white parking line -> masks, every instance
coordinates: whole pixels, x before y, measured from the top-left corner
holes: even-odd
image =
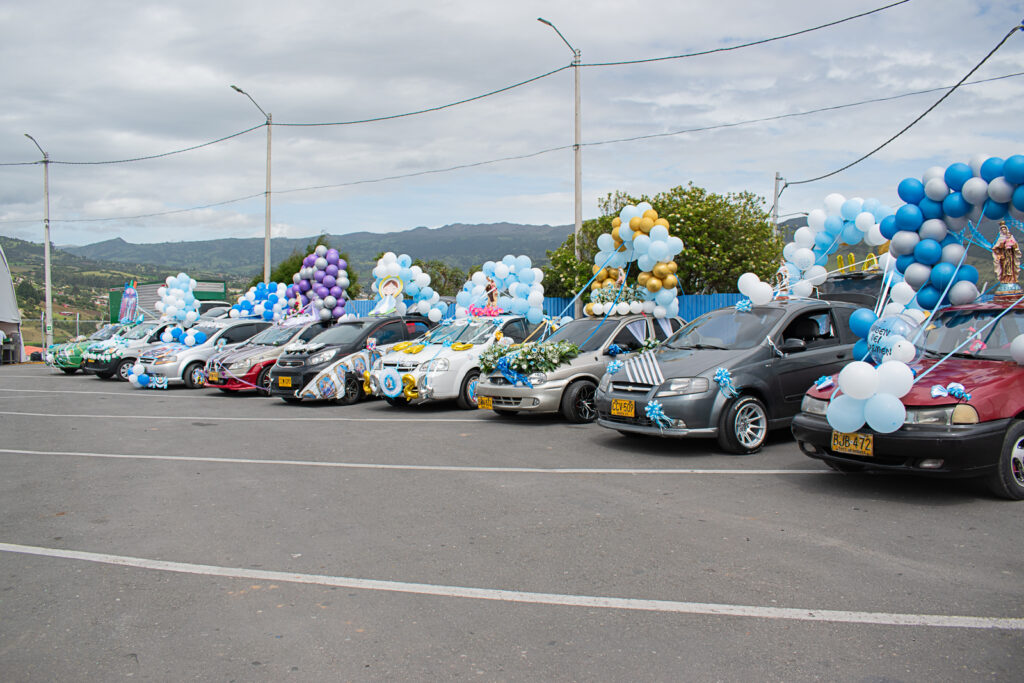
[[[229,417],[208,415],[200,416],[133,415],[76,414],[36,413],[9,411],[0,411],[0,415],[58,418],[113,419],[170,420],[184,420],[207,421],[213,420],[228,421],[249,421],[266,422],[271,421],[294,422],[298,421],[317,422],[424,422],[479,423],[485,422],[485,418],[419,418],[397,417],[381,418],[359,417],[308,417],[300,416],[278,417]]]
[[[160,391],[150,391],[134,390],[130,392],[96,391],[47,390],[33,389],[14,389],[0,388],[0,392],[39,393],[82,394],[110,395],[121,396],[146,396],[181,399],[213,398],[223,398],[215,394],[189,391],[185,394],[171,393]],[[279,400],[274,397],[256,395],[244,397],[248,399]]]
[[[275,582],[282,582],[435,596],[572,607],[598,608],[767,619],[884,625],[985,629],[1024,631],[1024,619],[1016,618],[959,616],[809,609],[608,597],[542,593],[366,579],[195,564],[80,551],[0,543],[0,551],[195,575]]]
[[[41,451],[0,448],[0,454],[68,456],[113,459],[127,459],[196,462],[334,468],[458,472],[552,474],[593,475],[638,475],[685,474],[698,475],[715,474],[738,475],[769,475],[800,474],[804,475],[837,474],[831,470],[821,469],[798,470],[790,469],[648,469],[596,468],[547,468],[513,467],[447,466],[332,462],[289,460],[271,460],[194,456],[176,456],[53,451]]]

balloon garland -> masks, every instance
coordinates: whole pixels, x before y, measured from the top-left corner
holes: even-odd
[[[396,255],[389,251],[380,258],[373,270],[374,280],[371,288],[375,293],[378,302],[371,313],[382,315],[394,313],[404,316],[407,312],[425,315],[433,322],[439,322],[447,312],[448,304],[439,300],[441,296],[430,287],[431,276],[419,266],[412,264],[412,258],[406,254]],[[412,299],[412,304],[407,304],[401,300],[403,296]]]
[[[507,312],[518,315],[524,315],[531,324],[538,324],[544,319],[543,304],[544,300],[543,271],[532,266],[532,260],[526,255],[514,256],[510,254],[503,257],[501,261],[486,261],[481,270],[473,273],[456,296],[455,318],[464,318],[470,315],[496,315]]]
[[[287,297],[287,286],[283,283],[272,283],[268,284],[260,282],[255,286],[250,288],[245,294],[238,297],[237,303],[232,306],[228,313],[230,318],[238,318],[253,317],[267,321],[280,322],[289,311]]]
[[[197,285],[196,281],[183,272],[175,276],[168,276],[165,281],[165,285],[158,288],[157,293],[160,298],[155,304],[155,308],[162,314],[161,320],[168,321],[174,321],[191,325],[199,318],[199,302],[194,295],[194,290]]]
[[[346,268],[347,264],[336,249],[318,245],[315,250],[304,258],[301,267],[292,277],[293,284],[286,287],[285,292],[290,310],[303,310],[312,304],[312,310],[321,321],[335,320],[345,315],[347,292],[350,282]]]

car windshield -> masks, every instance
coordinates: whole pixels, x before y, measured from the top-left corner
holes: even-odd
[[[598,350],[618,328],[618,323],[610,320],[599,318],[582,318],[566,323],[543,341],[548,342],[569,342],[579,347],[581,352]]]
[[[210,339],[223,328],[218,326],[208,325],[198,325],[189,329],[196,333],[201,332],[205,335],[207,339]]]
[[[144,339],[159,323],[143,323],[133,328],[124,335],[124,338],[128,340],[133,340]]]
[[[783,316],[782,309],[754,307],[750,312],[737,311],[733,306],[716,310],[698,318],[684,327],[666,341],[665,346],[678,349],[688,348],[745,349],[752,348],[763,341],[777,321]]]
[[[436,328],[423,337],[424,341],[434,344],[442,344],[447,341],[469,343],[480,343],[484,341],[498,329],[499,325],[495,325],[493,321],[489,320],[463,320],[457,321],[450,325]]]
[[[310,340],[309,344],[316,344],[317,343],[335,345],[344,345],[351,344],[357,341],[363,332],[369,327],[375,324],[375,321],[364,321],[360,322],[344,322],[334,326],[318,334]]]
[[[273,346],[280,346],[286,343],[294,337],[302,328],[293,326],[289,327],[281,327],[276,326],[265,329],[254,336],[249,340],[250,344]]]
[[[93,334],[89,339],[100,341],[110,339],[121,327],[117,325],[109,325],[102,328]]]
[[[957,356],[996,360],[1011,360],[1010,345],[1016,337],[1024,332],[1024,309],[1013,309],[993,323],[1003,310],[980,310],[950,311],[940,314],[930,323],[924,336],[924,349],[930,356],[942,356],[955,351]]]

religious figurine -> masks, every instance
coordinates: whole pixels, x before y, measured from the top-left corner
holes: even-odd
[[[485,288],[485,293],[488,302],[486,308],[491,308],[496,309],[498,302],[498,289],[493,279],[488,276]]]
[[[781,264],[776,273],[773,279],[773,288],[776,292],[778,298],[784,298],[788,296],[790,287],[789,270],[785,258],[780,260]]]
[[[1004,221],[999,221],[999,236],[992,248],[993,266],[999,284],[993,295],[998,298],[1018,298],[1021,294],[1021,287],[1018,282],[1018,276],[1021,265],[1021,249]]]

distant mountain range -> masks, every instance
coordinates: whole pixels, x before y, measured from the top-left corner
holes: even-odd
[[[548,263],[546,251],[556,249],[572,231],[572,226],[543,226],[497,223],[476,225],[454,224],[432,229],[425,227],[390,233],[361,232],[326,236],[332,246],[350,255],[350,266],[355,268],[364,282],[369,282],[378,252],[408,253],[413,259],[440,260],[464,270],[502,257],[506,254],[527,255],[539,266]],[[248,278],[262,273],[264,239],[254,238],[136,244],[117,238],[83,246],[60,246],[61,250],[77,256],[98,261],[160,265],[168,269],[223,274],[226,279]],[[271,260],[275,265],[297,250],[301,251],[317,236],[299,238],[271,238]]]

